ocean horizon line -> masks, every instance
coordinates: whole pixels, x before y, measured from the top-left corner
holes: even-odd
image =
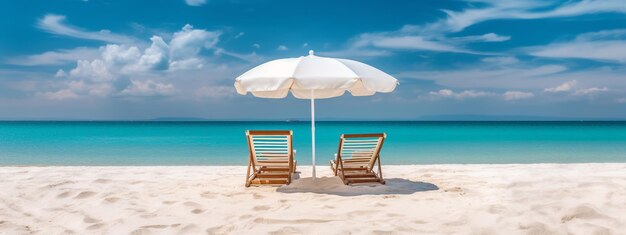
[[[461,117],[451,116],[445,116],[447,117],[435,118],[421,117],[413,119],[382,119],[378,118],[366,119],[332,118],[321,118],[314,120],[317,122],[625,122],[626,118],[620,118],[602,117],[598,118],[590,117],[568,118],[560,117],[549,117],[497,116],[465,116]],[[0,122],[310,122],[312,119],[302,118],[293,118],[275,119],[271,118],[245,119],[198,118],[194,117],[160,117],[158,118],[124,119],[97,119],[43,118],[10,118],[4,119],[0,118]]]
[[[173,123],[226,123],[230,122],[235,123],[291,123],[309,123],[311,120],[146,120],[142,119],[120,120],[98,120],[80,119],[76,120],[56,119],[28,120],[17,120],[9,119],[7,120],[0,120],[0,122],[10,122],[17,123],[22,122],[26,123],[31,122],[65,122],[69,123],[73,122],[80,123],[98,122],[107,123],[120,123],[124,122],[133,123],[157,123],[161,122],[166,123],[168,122]],[[382,123],[386,122],[421,123],[478,123],[483,122],[487,123],[492,122],[496,123],[498,122],[503,123],[510,122],[512,123],[517,122],[521,123],[528,122],[526,123],[538,122],[555,123],[562,122],[566,123],[587,122],[626,122],[626,119],[595,119],[573,120],[564,119],[562,120],[316,120],[315,123],[339,123],[344,122],[348,123],[352,122],[356,123],[361,122],[373,122]]]

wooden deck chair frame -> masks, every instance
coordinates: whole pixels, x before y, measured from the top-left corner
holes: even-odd
[[[296,170],[295,151],[293,148],[293,135],[291,130],[247,130],[246,135],[248,144],[249,154],[245,186],[248,187],[252,185],[281,185],[291,183],[292,177]]]
[[[346,185],[357,183],[380,182],[378,183],[385,184],[383,177],[380,156],[380,151],[387,136],[383,133],[378,134],[342,134],[340,140],[339,145],[335,160],[330,161],[331,169],[335,176],[339,176]],[[348,151],[352,151],[349,157],[341,155]],[[364,148],[368,153],[356,151],[360,148]],[[374,170],[377,164],[377,172]]]

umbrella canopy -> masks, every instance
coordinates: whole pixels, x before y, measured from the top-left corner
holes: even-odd
[[[235,86],[238,93],[244,95],[250,92],[256,97],[267,98],[285,98],[290,90],[294,97],[302,99],[320,99],[341,96],[348,90],[353,96],[369,96],[379,92],[390,92],[394,90],[398,82],[395,78],[384,72],[366,64],[352,60],[314,56],[313,51],[309,51],[309,56],[274,60],[260,65],[250,70],[236,78]],[[310,94],[314,90],[315,98]]]
[[[314,100],[342,96],[347,90],[354,96],[371,96],[378,92],[388,93],[394,90],[398,83],[397,79],[384,72],[369,65],[353,60],[315,56],[313,51],[309,51],[309,55],[297,58],[280,59],[267,62],[252,69],[237,77],[234,85],[239,94],[245,95],[249,92],[259,98],[285,98],[290,91],[294,97],[301,99],[311,99],[312,136],[312,154],[313,176],[315,178],[315,129]]]

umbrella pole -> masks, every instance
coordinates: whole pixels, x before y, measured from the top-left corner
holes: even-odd
[[[315,148],[316,150],[315,143],[315,107],[314,90],[311,90],[311,127],[312,147],[312,178],[315,179],[316,177],[315,157]]]

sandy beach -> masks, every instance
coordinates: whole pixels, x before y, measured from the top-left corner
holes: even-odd
[[[623,234],[626,230],[626,164],[606,164],[538,164],[516,165],[428,165],[384,166],[386,185],[345,186],[324,167],[318,167],[319,178],[314,181],[309,178],[310,167],[300,166],[301,176],[290,185],[281,187],[244,187],[245,166],[137,167],[0,167],[0,234],[241,234],[251,232],[258,234],[477,234]]]

